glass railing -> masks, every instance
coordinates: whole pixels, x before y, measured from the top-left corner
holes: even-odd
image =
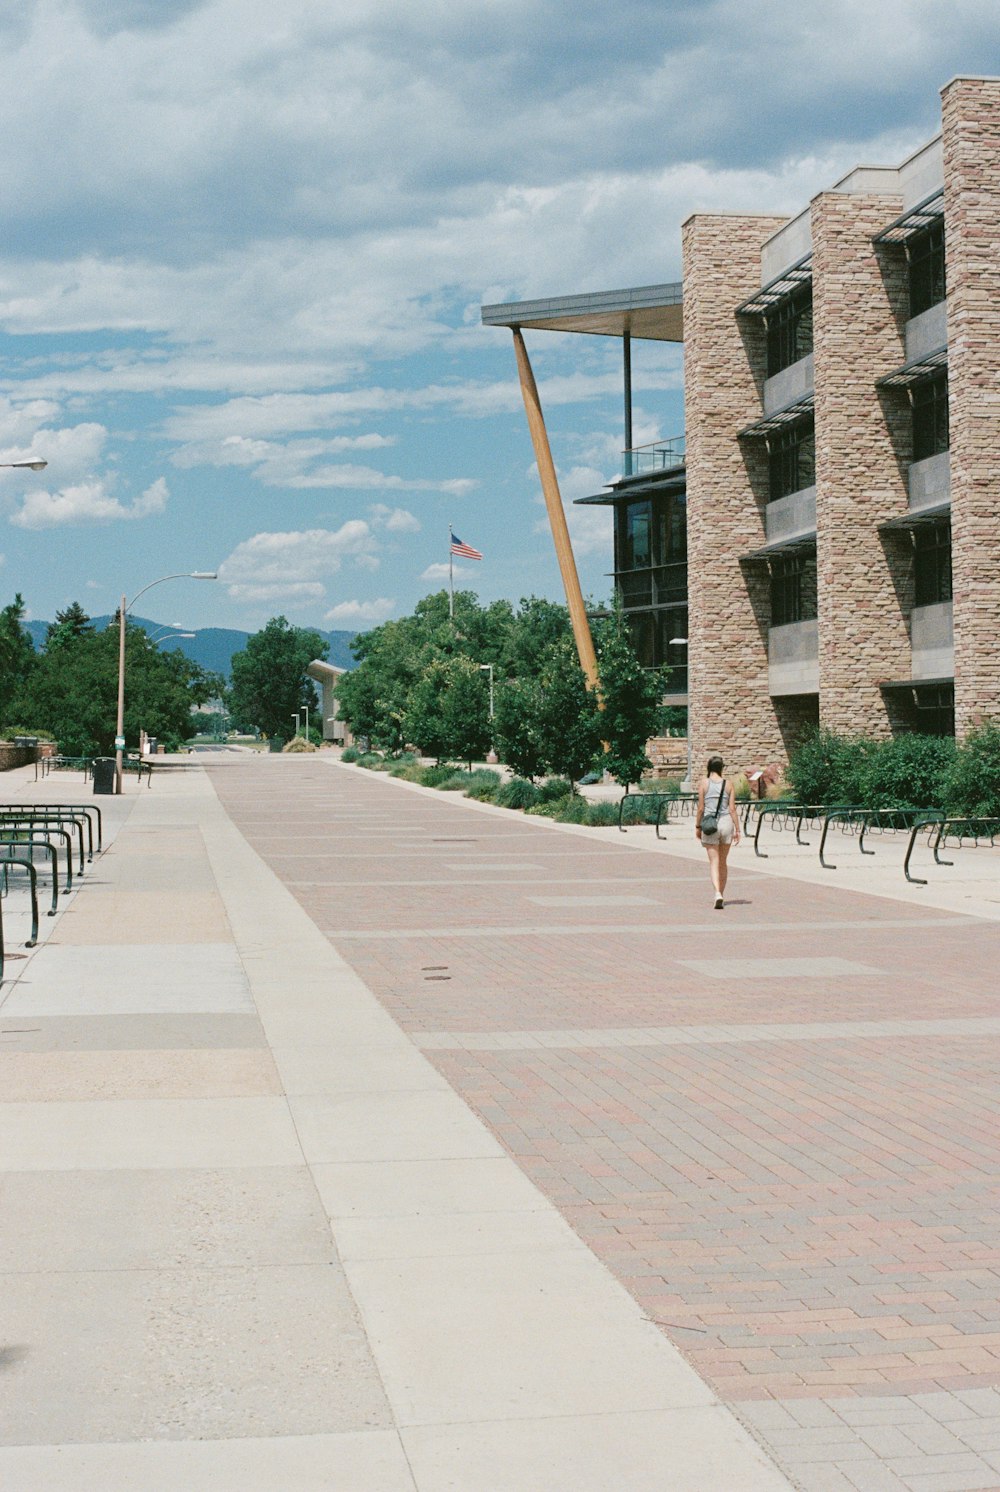
[[[628,477],[672,469],[683,465],[685,461],[685,437],[682,435],[623,451],[623,476]]]

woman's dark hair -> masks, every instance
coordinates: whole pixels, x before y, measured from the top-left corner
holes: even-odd
[[[724,760],[719,756],[713,756],[708,760],[707,767],[707,773],[710,777],[714,773],[722,775],[724,768]]]

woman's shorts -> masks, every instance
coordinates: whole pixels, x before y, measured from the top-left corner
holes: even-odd
[[[734,830],[733,820],[729,814],[725,813],[718,820],[718,830],[713,834],[702,834],[701,841],[703,845],[717,845],[721,844],[730,845],[732,842]]]

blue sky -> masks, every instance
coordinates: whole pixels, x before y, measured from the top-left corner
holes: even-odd
[[[938,88],[955,72],[1000,73],[996,0],[813,0],[618,0],[423,0],[5,0],[0,5],[0,213],[0,461],[46,457],[44,474],[0,472],[0,601],[21,589],[33,617],[48,618],[73,598],[97,614],[165,572],[219,568],[220,583],[164,586],[143,608],[166,621],[255,629],[279,611],[300,624],[355,629],[404,612],[440,581],[449,524],[486,559],[460,567],[482,597],[562,594],[538,493],[508,334],[479,326],[480,303],[678,279],[681,222],[693,209],[793,211],[858,161],[894,164],[939,128]],[[618,471],[622,421],[617,341],[528,333],[566,500],[597,490]],[[633,351],[637,443],[682,429],[681,349],[638,343]],[[602,509],[569,510],[584,589],[606,596],[610,521]]]

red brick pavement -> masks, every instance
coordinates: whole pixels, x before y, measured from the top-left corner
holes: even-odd
[[[1000,1131],[995,1121],[998,1036],[910,1036],[889,1030],[867,1037],[476,1051],[430,1051],[431,1058],[541,1188],[722,1396],[732,1399],[910,1393],[1000,1382],[1000,1241],[996,1225],[1000,1170]],[[688,860],[636,850],[614,833],[572,835],[320,762],[264,763],[218,771],[214,785],[237,824],[403,1027],[414,1032],[490,1032],[945,1019],[994,1016],[1000,928],[850,892],[757,875],[737,859],[732,904],[721,917],[710,908],[708,880]],[[685,960],[837,957],[865,967],[848,977],[709,978]],[[610,896],[649,895],[650,905],[538,905],[534,897],[590,897],[596,889]]]

